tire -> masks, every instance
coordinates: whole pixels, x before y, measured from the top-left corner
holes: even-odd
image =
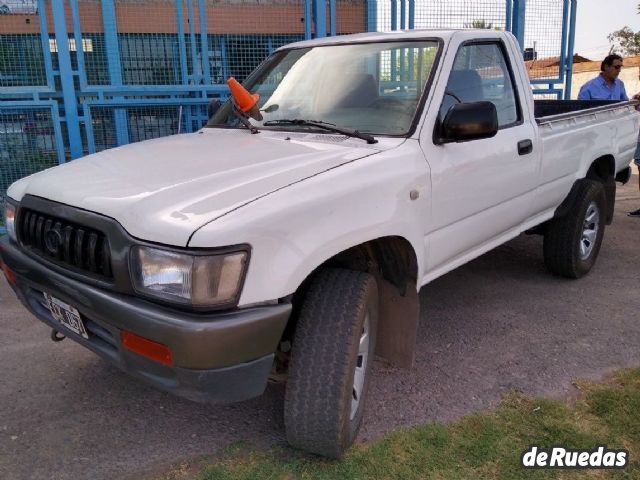
[[[371,274],[356,271],[332,268],[320,271],[311,284],[303,302],[294,338],[284,405],[284,420],[287,440],[293,447],[327,457],[340,458],[355,439],[361,423],[368,389],[375,346],[378,311],[378,292],[376,282]]]
[[[578,185],[573,204],[567,214],[562,217],[553,219],[549,224],[544,237],[544,259],[546,267],[554,274],[569,278],[579,278],[588,273],[595,263],[600,249],[604,233],[607,213],[604,188],[602,184],[593,180],[582,180]]]

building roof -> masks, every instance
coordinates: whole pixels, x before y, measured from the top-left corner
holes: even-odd
[[[555,67],[559,66],[560,62],[560,56],[554,56],[556,57],[551,57],[540,59],[525,61],[525,65],[528,70],[532,70],[544,68]],[[590,62],[592,60],[574,53],[573,60],[574,65],[579,63]]]
[[[559,62],[554,64],[551,62],[543,67],[541,63],[544,60],[552,60],[551,58],[525,62],[527,69],[530,78],[552,78],[558,76],[559,68]],[[599,72],[602,60],[592,61],[590,60],[575,62],[576,56],[574,56],[573,73],[590,72]],[[640,67],[640,56],[631,56],[629,57],[624,57],[624,67]]]
[[[301,48],[325,45],[370,42],[375,42],[416,40],[432,38],[441,38],[446,42],[455,34],[462,34],[476,38],[501,38],[507,32],[487,29],[416,29],[412,30],[406,30],[379,32],[360,33],[333,37],[325,37],[293,43],[280,48]]]

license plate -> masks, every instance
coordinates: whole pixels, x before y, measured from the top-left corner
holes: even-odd
[[[47,306],[55,320],[56,320],[70,330],[88,340],[88,335],[78,310],[66,303],[46,293],[43,293]]]

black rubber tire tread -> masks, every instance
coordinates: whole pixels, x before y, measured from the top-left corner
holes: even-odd
[[[600,249],[604,233],[606,220],[606,204],[604,188],[600,182],[594,180],[584,179],[579,182],[572,208],[566,215],[552,220],[549,224],[544,237],[543,247],[545,266],[554,274],[569,278],[579,278],[588,273],[595,263]],[[585,260],[580,259],[579,248],[579,243],[583,230],[584,221],[588,206],[594,200],[600,211],[600,222],[599,229],[591,255]]]
[[[288,441],[294,447],[326,457],[340,458],[355,439],[361,422],[365,404],[374,352],[378,310],[378,293],[375,278],[367,273],[344,269],[328,268],[319,272],[312,282],[304,299],[295,333],[285,397],[284,423]],[[369,358],[365,373],[365,380],[359,407],[354,419],[350,419],[353,378],[361,334],[367,310],[369,314],[370,330]]]

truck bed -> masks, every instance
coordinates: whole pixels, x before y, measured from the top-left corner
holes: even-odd
[[[575,180],[587,174],[585,169],[595,159],[608,156],[614,160],[613,174],[617,174],[629,165],[637,144],[639,115],[635,110],[638,101],[613,101],[543,100],[534,102],[536,119],[541,143],[541,159],[540,182],[542,193],[539,198],[541,205],[540,210],[559,204],[570,190]]]
[[[619,101],[601,100],[534,100],[534,113],[536,120],[539,120],[548,117],[590,109],[623,103]]]

